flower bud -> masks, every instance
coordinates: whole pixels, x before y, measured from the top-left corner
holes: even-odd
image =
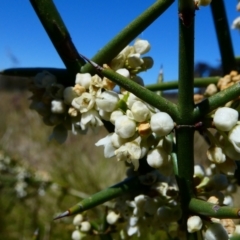
[[[189,233],[191,233],[201,230],[202,226],[202,221],[200,217],[198,216],[192,216],[188,218],[187,223],[187,228]]]
[[[130,74],[128,70],[125,68],[120,68],[122,69],[118,69],[116,72],[121,75],[127,78],[130,78]]]
[[[72,100],[77,97],[78,97],[77,93],[73,90],[73,87],[69,87],[65,88],[63,93],[64,103],[68,105],[71,105]]]
[[[124,138],[129,138],[133,136],[135,134],[136,130],[136,125],[135,121],[131,120],[125,115],[124,115],[115,120],[115,131],[120,137],[126,139]]]
[[[89,88],[91,81],[91,75],[88,73],[77,73],[75,83],[80,85],[86,88],[87,89]]]
[[[134,68],[132,69],[140,67],[143,63],[143,61],[140,57],[140,54],[138,53],[134,53],[136,54],[130,54],[127,59],[127,66],[130,68]]]
[[[229,133],[228,136],[229,140],[233,145],[234,149],[239,153],[240,153],[240,125],[236,125]]]
[[[134,46],[133,44],[136,53],[143,54],[147,53],[150,49],[151,47],[148,41],[147,40],[137,39],[134,44]]]
[[[218,108],[214,116],[213,121],[217,129],[223,131],[230,131],[236,124],[238,120],[238,112],[234,109],[226,107],[221,107],[223,108]]]
[[[217,164],[225,162],[226,158],[225,154],[223,153],[222,148],[215,146],[211,146],[207,151],[207,158],[211,161]]]
[[[172,130],[174,127],[174,123],[171,117],[167,113],[163,112],[158,112],[151,117],[150,124],[152,131],[157,134],[157,135],[161,137],[161,136],[165,136],[169,134]]]
[[[111,112],[115,109],[116,109],[119,99],[118,94],[116,92],[110,91],[105,91],[101,93],[101,95],[96,98],[96,105],[101,109],[107,112]]]
[[[131,108],[131,111],[135,121],[139,122],[143,122],[147,120],[150,114],[150,110],[148,108],[144,103],[140,101],[135,101],[137,102],[134,102]]]
[[[73,224],[76,226],[80,226],[83,220],[83,215],[82,214],[78,214],[74,217],[73,222]]]
[[[204,95],[208,97],[209,97],[217,93],[218,91],[217,86],[214,84],[209,84],[206,89]]]
[[[214,223],[210,225],[207,230],[205,234],[205,240],[220,240],[218,239],[224,240],[228,240],[229,238],[227,232],[223,226],[221,225],[223,224],[218,223]]]
[[[154,168],[160,168],[162,166],[167,164],[169,159],[169,155],[167,154],[163,148],[155,148],[157,149],[150,150],[147,156],[147,162],[149,165],[150,166]]]
[[[80,230],[83,232],[89,232],[91,228],[91,224],[87,221],[83,221],[81,224],[81,226]]]
[[[80,230],[75,230],[74,232],[73,230],[72,237],[71,235],[72,240],[81,240],[82,238],[82,234],[78,231]]]
[[[114,211],[110,211],[112,212],[109,212],[106,218],[106,219],[108,223],[108,224],[112,225],[116,223],[120,216],[118,215],[120,214],[116,214]]]
[[[120,117],[124,115],[122,111],[120,110],[115,110],[117,111],[113,111],[110,116],[110,122],[115,125],[115,121]]]
[[[52,101],[51,102],[51,112],[54,113],[59,114],[64,113],[65,109],[65,105],[62,100],[54,100]]]

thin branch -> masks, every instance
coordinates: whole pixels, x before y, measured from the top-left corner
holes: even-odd
[[[52,0],[30,0],[30,4],[31,3],[36,13],[42,24],[53,44],[58,53],[65,65],[71,76],[71,79],[69,79],[69,86],[73,85],[75,78],[75,74],[79,72],[81,67],[86,63],[79,55],[72,41],[69,33],[63,21],[54,4]]]
[[[189,204],[189,210],[197,214],[213,218],[225,219],[227,218],[236,219],[240,219],[240,208],[235,208],[227,206],[218,206],[220,205],[210,203],[199,199],[193,198],[192,198]]]
[[[239,97],[240,93],[240,83],[237,83],[232,86],[204,100],[200,103],[196,105],[193,116],[195,120],[196,121],[197,121],[202,117],[209,113],[215,109],[226,104],[228,102],[235,99],[235,98]]]
[[[158,0],[134,20],[129,24],[118,34],[101,49],[92,59],[92,60],[102,66],[104,63],[108,63],[124,48],[133,40],[140,34],[160,16],[175,0]],[[90,64],[86,64],[81,70],[82,73],[90,72],[91,73],[95,72],[94,68]]]

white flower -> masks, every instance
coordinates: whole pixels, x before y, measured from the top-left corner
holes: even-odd
[[[89,88],[89,93],[97,97],[98,96],[100,95],[104,84],[103,85],[103,81],[96,73],[93,77],[92,75],[91,82]]]
[[[125,68],[120,68],[122,69],[118,69],[116,72],[121,75],[127,78],[130,78],[130,74],[128,70]]]
[[[163,148],[156,148],[154,149],[149,151],[148,155],[147,156],[147,162],[151,167],[155,168],[159,168],[167,164],[169,160],[169,156]]]
[[[127,66],[131,68],[137,68],[141,66],[144,62],[141,58],[139,53],[134,53],[136,54],[132,54],[128,55],[127,62]]]
[[[89,88],[91,81],[91,75],[88,73],[77,73],[75,81],[75,83],[80,85],[86,88],[87,89]]]
[[[226,158],[225,154],[223,152],[222,148],[215,146],[211,146],[207,151],[207,156],[209,160],[217,164],[225,162]]]
[[[114,134],[112,133],[106,136],[106,137],[101,139],[96,143],[94,144],[97,146],[104,146],[104,155],[106,158],[110,158],[114,156],[115,154],[116,147],[115,149],[112,143],[111,138],[111,136]]]
[[[136,52],[137,53],[143,54],[147,53],[150,49],[151,47],[148,41],[147,40],[137,39],[134,44],[135,45],[133,45]]]
[[[69,87],[65,88],[63,93],[64,103],[68,105],[71,105],[72,100],[77,97],[78,97],[77,93],[74,91],[73,87]]]
[[[83,220],[83,216],[81,214],[77,214],[74,218],[73,220],[73,224],[76,226],[80,226]]]
[[[240,29],[240,17],[238,17],[233,21],[232,26],[232,28],[235,29]]]
[[[136,101],[140,101],[140,99],[133,94],[131,93],[129,93],[129,95],[127,99],[127,105],[129,109],[131,109],[134,102]]]
[[[148,108],[143,102],[139,101],[135,101],[132,106],[131,109],[132,114],[135,121],[139,122],[143,122],[147,120],[150,114],[150,110]]]
[[[229,206],[233,207],[233,198],[229,195],[228,195],[224,197],[223,204]]]
[[[112,144],[115,148],[119,148],[125,143],[126,143],[127,140],[120,137],[118,134],[114,133],[111,135],[111,140]]]
[[[198,177],[198,178],[202,179],[205,175],[203,168],[201,165],[195,165],[194,168],[194,177]]]
[[[122,111],[120,110],[115,110],[117,111],[113,111],[110,116],[110,122],[115,125],[115,122],[119,117],[124,115]]]
[[[118,161],[125,160],[130,163],[132,163],[134,167],[134,171],[136,171],[138,169],[139,165],[139,159],[141,155],[141,149],[138,142],[136,141],[131,141],[133,142],[128,142],[126,143],[116,150],[115,149],[115,154],[117,158]]]
[[[161,136],[165,136],[169,134],[174,127],[174,123],[171,117],[167,113],[163,112],[159,112],[151,116],[150,124],[152,131],[157,134],[157,135],[161,137]]]
[[[64,113],[65,109],[65,105],[63,101],[61,100],[52,100],[51,103],[51,112],[54,113],[59,114]]]
[[[86,112],[82,113],[81,120],[81,124],[87,128],[89,126],[95,128],[102,126],[103,124],[97,111],[93,109],[90,110]]]
[[[96,98],[96,105],[101,109],[107,112],[111,112],[115,110],[117,108],[118,100],[119,102],[119,97],[117,93],[112,91],[104,91],[101,95]]]
[[[214,115],[213,121],[217,129],[223,131],[230,131],[236,124],[238,120],[238,112],[234,109],[226,107],[221,107],[223,108],[218,108]]]
[[[106,219],[108,223],[108,224],[112,225],[116,223],[118,220],[120,216],[118,215],[120,214],[116,214],[114,211],[110,211],[112,212],[109,212],[106,218]]]
[[[85,92],[79,97],[75,98],[74,98],[72,102],[72,106],[77,109],[82,113],[86,112],[93,108],[95,104],[95,98],[92,94]]]
[[[71,238],[74,240],[81,240],[82,239],[81,232],[80,234],[79,230],[74,230],[76,231],[73,231]]]
[[[115,132],[122,138],[129,138],[133,136],[135,134],[136,130],[136,122],[130,119],[125,115],[122,116],[120,116],[117,120],[116,118],[115,125]]]
[[[83,232],[87,232],[90,231],[91,227],[91,224],[87,221],[83,221],[81,224],[81,228],[79,229]]]
[[[228,240],[229,238],[227,232],[223,226],[221,225],[223,224],[218,223],[214,223],[210,225],[207,230],[205,234],[205,240],[220,240],[218,239],[224,240]]]
[[[202,221],[200,217],[198,216],[192,216],[188,218],[187,223],[187,228],[189,233],[191,233],[201,230],[202,226]]]
[[[236,125],[229,133],[228,136],[229,140],[233,145],[234,149],[239,153],[240,153],[240,125]]]

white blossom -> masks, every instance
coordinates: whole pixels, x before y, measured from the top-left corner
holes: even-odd
[[[134,69],[134,68],[138,68],[139,67],[144,63],[142,59],[141,58],[139,53],[133,53],[135,54],[130,54],[127,59],[128,66],[127,64],[127,66]]]
[[[52,100],[51,103],[51,112],[54,113],[59,114],[64,113],[65,109],[65,105],[63,101],[61,100]]]
[[[148,41],[147,40],[137,39],[134,44],[134,46],[133,44],[136,53],[143,54],[147,53],[150,49],[151,47]]]
[[[73,224],[76,226],[80,226],[83,220],[83,215],[82,214],[78,214],[74,217],[73,222]]]
[[[165,136],[169,134],[174,127],[174,123],[172,119],[169,114],[168,114],[164,112],[159,112],[151,116],[150,124],[152,131],[157,134],[157,135],[161,137],[161,136]]]
[[[151,167],[155,168],[159,168],[167,164],[169,160],[169,156],[163,148],[156,148],[154,149],[149,151],[147,155],[147,162]]]
[[[213,121],[217,129],[223,131],[230,131],[236,124],[238,120],[238,112],[234,109],[226,107],[221,107],[223,108],[218,108],[214,115]]]
[[[110,211],[112,212],[109,212],[106,218],[106,219],[108,223],[108,224],[112,225],[116,223],[118,220],[120,216],[118,215],[120,214],[116,214],[114,211]]]
[[[121,75],[127,78],[130,78],[130,74],[128,70],[125,68],[120,68],[122,69],[118,69],[116,72]]]
[[[91,81],[91,75],[88,73],[77,73],[75,81],[75,83],[80,85],[86,88],[87,89],[89,88]]]
[[[77,97],[78,97],[77,93],[74,91],[73,87],[69,87],[65,88],[63,93],[64,103],[68,105],[71,105],[72,100]]]
[[[135,121],[139,122],[143,122],[147,120],[150,115],[150,110],[148,108],[143,102],[139,101],[135,101],[132,106],[131,109],[132,114]]]
[[[217,164],[222,163],[226,161],[226,157],[224,153],[223,152],[222,148],[215,146],[211,146],[207,151],[207,156],[209,160]]]
[[[115,155],[115,151],[116,149],[113,145],[111,139],[111,135],[112,137],[113,133],[110,133],[110,134],[106,136],[107,137],[101,139],[96,143],[94,144],[97,146],[104,146],[104,155],[106,158],[110,158],[114,156]]]
[[[89,126],[93,128],[95,128],[99,127],[103,125],[103,123],[100,118],[98,111],[94,110],[96,109],[92,109],[86,112],[82,113],[81,118],[81,123],[86,129]]]
[[[85,232],[89,232],[91,228],[91,224],[87,221],[83,221],[81,224],[80,231]]]
[[[101,95],[96,98],[96,103],[97,107],[107,112],[111,112],[115,110],[117,107],[117,103],[118,105],[119,98],[117,93],[112,91],[104,91]]]
[[[117,120],[116,118],[115,125],[115,132],[122,138],[129,138],[133,136],[135,134],[136,130],[136,122],[130,119],[125,115],[122,116],[120,116]]]
[[[82,113],[86,112],[93,108],[95,104],[95,97],[91,94],[87,92],[84,92],[80,97],[74,98],[72,102],[72,106],[77,109]]]
[[[115,121],[120,117],[124,115],[122,111],[120,110],[116,110],[112,112],[110,116],[110,122],[115,125]]]
[[[240,153],[240,125],[236,125],[229,133],[228,136],[229,140],[232,144],[235,150],[239,153]]]
[[[188,218],[187,223],[187,228],[189,233],[191,233],[201,230],[202,226],[202,221],[200,217],[198,216],[192,216]]]

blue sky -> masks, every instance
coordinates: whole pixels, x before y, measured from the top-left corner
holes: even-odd
[[[154,0],[133,0],[129,1],[125,0],[106,0],[102,1],[92,0],[73,0],[69,1],[63,0],[56,0],[55,3],[64,21],[79,52],[91,58],[94,54],[112,38],[115,34],[126,26],[136,17],[148,7],[156,1]],[[0,17],[0,29],[1,33],[0,48],[1,59],[0,60],[0,70],[13,67],[65,67],[62,63],[38,19],[29,1],[25,0],[18,1],[14,0],[1,0]],[[151,50],[147,55],[152,56],[154,60],[154,67],[142,75],[144,81],[149,84],[157,82],[156,81],[161,63],[164,68],[164,77],[166,81],[177,79],[178,73],[178,27],[177,0],[169,9],[146,30],[138,37],[146,39],[151,43]],[[196,14],[195,42],[196,46],[195,53],[195,61],[204,61],[214,66],[220,64],[220,56],[214,27],[211,14],[210,7],[202,7]],[[236,10],[237,0],[225,0],[226,7],[229,24],[230,27],[233,20],[240,15]],[[231,30],[231,32],[235,55],[240,55],[240,33],[235,30]]]

